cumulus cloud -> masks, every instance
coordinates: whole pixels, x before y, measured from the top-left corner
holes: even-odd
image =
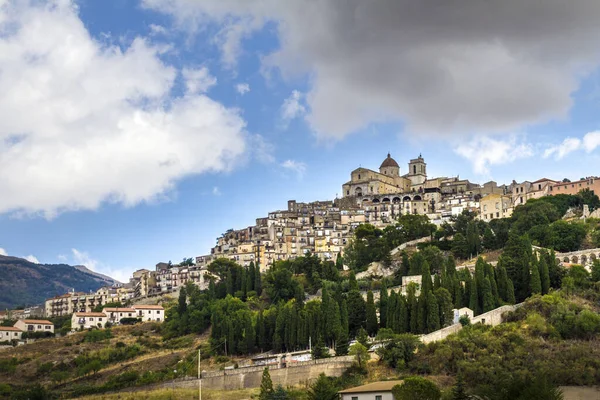
[[[8,254],[4,248],[0,248],[0,255],[3,256],[8,256]]]
[[[162,48],[155,47],[139,37],[123,47],[100,43],[92,38],[77,15],[76,5],[67,0],[45,2],[0,2],[0,97],[0,213],[41,214],[48,218],[67,210],[95,209],[105,202],[129,206],[167,196],[178,180],[187,175],[230,170],[246,149],[245,123],[236,110],[229,109],[202,93],[212,82],[207,70],[183,70],[188,90],[184,96],[174,98],[170,95],[178,72],[160,59]]]
[[[507,133],[526,125],[564,117],[572,105],[571,93],[577,89],[580,79],[599,65],[600,3],[596,0],[575,0],[569,3],[569,12],[565,12],[563,0],[527,1],[522,0],[439,2],[400,0],[317,0],[308,2],[300,0],[206,0],[143,0],[142,5],[173,16],[178,26],[194,30],[213,23],[222,25],[221,40],[217,41],[225,60],[232,65],[243,50],[243,39],[270,23],[276,26],[280,48],[263,58],[265,68],[278,68],[285,78],[307,73],[311,78],[312,86],[306,97],[309,111],[307,120],[318,135],[339,138],[377,121],[402,120],[410,132],[432,134]]]
[[[476,173],[483,175],[488,175],[490,166],[504,164],[512,162],[518,159],[529,157],[533,155],[533,151],[530,145],[522,142],[520,144],[514,135],[506,139],[493,138],[489,137],[476,137],[469,141],[456,146],[454,150],[457,154],[467,159],[472,163],[473,169]]]
[[[302,162],[300,162],[293,160],[289,159],[280,164],[285,169],[295,173],[298,179],[302,179],[306,171],[306,164]]]
[[[40,264],[39,260],[34,256],[33,255],[29,255],[25,257],[23,258],[31,263]]]
[[[186,86],[186,90],[188,94],[194,94],[207,92],[209,89],[217,83],[217,79],[211,75],[206,67],[203,67],[199,69],[194,69],[184,68],[182,72],[183,77],[185,81]]]
[[[236,86],[236,91],[241,95],[243,95],[249,92],[250,92],[250,87],[248,83],[238,83]]]
[[[281,116],[284,121],[289,121],[305,114],[306,113],[306,109],[302,103],[303,94],[296,90],[293,90],[290,96],[285,99],[281,107]]]
[[[153,36],[159,35],[163,35],[167,33],[167,29],[164,27],[160,25],[154,24],[150,24],[149,26],[150,30],[150,34]]]
[[[595,132],[590,132],[584,135],[582,139],[570,137],[565,138],[562,143],[547,148],[544,152],[544,159],[553,156],[555,159],[560,160],[569,154],[578,150],[584,150],[589,153],[593,151],[598,147],[600,147],[600,131],[593,131]]]

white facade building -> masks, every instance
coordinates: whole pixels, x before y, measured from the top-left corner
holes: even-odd
[[[73,331],[94,328],[104,328],[108,320],[106,314],[102,312],[77,312],[72,315],[71,330]]]
[[[15,323],[14,327],[18,328],[23,332],[49,332],[54,333],[54,326],[52,322],[45,320],[36,320],[22,319],[24,320],[19,320]]]
[[[159,305],[135,305],[131,307],[136,311],[136,317],[141,318],[143,322],[150,321],[162,322],[165,318],[164,312],[164,308]]]
[[[22,335],[22,331],[18,328],[14,327],[6,327],[2,326],[1,328],[0,326],[0,342],[15,340],[20,340]]]

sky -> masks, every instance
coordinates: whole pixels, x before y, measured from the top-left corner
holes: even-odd
[[[389,151],[405,173],[408,160],[423,154],[430,176],[460,176],[473,182],[578,178],[600,174],[600,41],[600,1],[573,0],[566,11],[562,0],[453,1],[362,0],[118,0],[0,0],[0,253],[27,258],[33,262],[81,264],[125,282],[136,268],[153,268],[155,263],[206,254],[225,230],[244,228],[273,210],[286,209],[288,200],[306,201],[329,200],[341,195],[341,185],[349,179],[350,171],[360,166],[376,170]]]

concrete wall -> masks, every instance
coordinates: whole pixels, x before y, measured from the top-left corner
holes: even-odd
[[[502,315],[507,312],[516,310],[521,304],[515,305],[508,305],[497,308],[486,313],[481,314],[471,319],[472,324],[480,323],[495,326],[502,322]],[[447,327],[420,337],[421,341],[426,344],[444,339],[451,334],[456,333],[462,329],[462,325],[458,323]]]
[[[274,385],[281,385],[285,387],[312,382],[318,378],[319,374],[324,373],[328,376],[341,376],[346,369],[351,366],[354,360],[354,356],[345,356],[311,361],[299,362],[286,368],[281,368],[274,366],[269,368],[270,375]],[[264,367],[261,366],[257,367],[250,367],[219,371],[209,371],[203,373],[202,388],[220,390],[233,390],[259,387],[261,383]],[[198,388],[198,380],[193,378],[161,384],[160,387],[169,388]]]

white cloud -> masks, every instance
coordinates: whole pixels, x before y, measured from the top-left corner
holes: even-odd
[[[58,258],[58,260],[64,263],[66,263],[68,260],[67,256],[63,254],[59,254],[57,258]]]
[[[160,25],[155,24],[151,24],[149,25],[150,31],[150,33],[152,36],[163,35],[167,33],[167,29],[164,27]]]
[[[290,96],[285,99],[281,107],[281,116],[284,121],[289,121],[305,114],[306,113],[306,109],[302,103],[303,95],[298,90],[293,90]]]
[[[89,253],[72,248],[71,250],[72,254],[73,263],[76,265],[82,265],[94,272],[100,273],[104,274],[121,282],[129,282],[130,274],[126,271],[122,269],[115,269],[93,258]]]
[[[598,147],[600,147],[600,131],[593,131],[595,132],[590,132],[585,135],[583,139],[583,148],[589,153],[593,151]]]
[[[302,179],[306,171],[306,164],[304,163],[289,159],[281,163],[281,168],[282,167],[287,170],[294,172],[297,176],[298,179]]]
[[[220,191],[219,187],[215,186],[212,190],[212,194],[215,196],[221,196],[222,194],[221,189]]]
[[[23,258],[31,263],[40,264],[39,260],[34,256],[33,255],[29,255],[25,257]]]
[[[187,69],[189,93],[176,99],[170,95],[178,71],[160,60],[161,49],[138,37],[124,48],[102,44],[92,38],[77,15],[76,6],[68,0],[53,0],[49,6],[38,2],[16,2],[0,7],[0,20],[6,24],[0,37],[0,185],[0,213],[41,214],[48,218],[67,210],[96,209],[104,202],[129,206],[167,196],[178,180],[191,174],[226,171],[234,167],[246,150],[245,122],[236,110],[230,109],[200,93],[210,82],[208,71]]]
[[[510,163],[520,159],[529,157],[533,155],[533,151],[530,145],[525,143],[519,143],[514,135],[506,139],[496,139],[488,137],[474,137],[471,141],[462,143],[455,147],[454,151],[461,156],[467,159],[472,163],[473,169],[477,174],[488,175],[490,166]]]
[[[600,146],[600,131],[593,131],[584,135],[582,139],[570,137],[565,138],[562,143],[547,148],[544,152],[544,159],[553,156],[556,160],[560,160],[570,153],[580,150],[584,150],[588,153],[590,153]]]
[[[260,162],[264,164],[269,164],[275,162],[274,151],[275,153],[275,146],[264,138],[264,137],[258,134],[254,134],[249,139],[249,143],[248,147],[250,148],[254,158]]]
[[[284,78],[310,75],[312,86],[306,97],[308,113],[307,120],[318,135],[340,139],[372,122],[401,120],[412,133],[423,134],[454,135],[513,132],[523,126],[566,117],[572,104],[571,94],[577,89],[582,78],[600,64],[600,46],[596,39],[600,34],[600,3],[596,0],[576,0],[569,2],[569,13],[564,12],[564,0],[534,1],[511,0],[476,2],[438,2],[434,8],[428,1],[396,0],[319,0],[307,2],[300,0],[205,0],[143,0],[142,5],[173,16],[177,26],[195,31],[216,23],[222,26],[217,44],[225,64],[232,65],[243,52],[243,40],[268,24],[275,26],[281,48],[263,58],[264,69],[277,68]]]
[[[206,67],[203,67],[199,69],[193,69],[183,68],[182,74],[186,84],[186,90],[188,94],[192,94],[205,93],[213,86],[217,83],[217,79],[211,75]]]
[[[236,90],[239,94],[243,95],[249,92],[250,92],[250,87],[248,83],[238,83],[236,86]]]
[[[3,256],[8,256],[8,254],[4,248],[0,248],[0,255]]]

